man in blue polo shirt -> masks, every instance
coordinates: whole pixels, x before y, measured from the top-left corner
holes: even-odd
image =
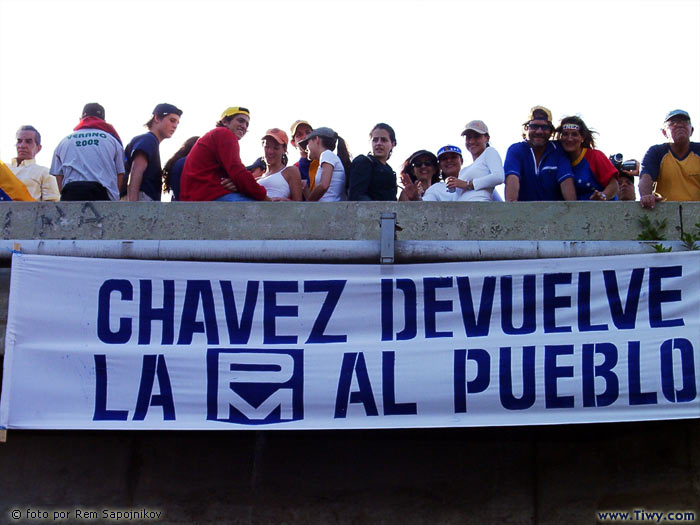
[[[505,181],[505,200],[509,202],[522,201],[541,201],[576,200],[576,195],[571,164],[563,149],[550,140],[554,130],[551,113],[548,109],[542,106],[535,106],[530,111],[529,118],[523,125],[523,135],[524,141],[511,145],[507,152],[504,163]]]
[[[132,201],[160,201],[162,192],[162,170],[159,152],[159,144],[164,139],[171,138],[178,126],[182,111],[172,104],[162,103],[155,107],[151,118],[145,125],[149,131],[132,139],[125,149],[128,178],[127,200]]]

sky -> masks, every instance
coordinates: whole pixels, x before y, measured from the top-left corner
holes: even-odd
[[[184,111],[176,135],[160,144],[163,165],[187,138],[210,131],[226,106],[243,106],[251,110],[251,125],[241,144],[241,158],[246,165],[262,154],[261,138],[269,127],[287,130],[295,119],[305,119],[315,127],[330,126],[343,137],[354,156],[370,151],[369,132],[377,122],[387,122],[395,128],[398,143],[389,162],[398,173],[404,159],[418,149],[436,150],[446,144],[458,145],[465,151],[465,165],[472,162],[460,135],[467,121],[480,118],[489,126],[491,142],[504,159],[508,145],[518,141],[530,107],[540,104],[551,109],[556,124],[563,116],[577,114],[599,133],[596,144],[603,152],[641,160],[648,146],[665,141],[660,131],[666,112],[679,107],[689,112],[694,123],[700,121],[700,0],[539,0],[319,0],[88,0],[0,0],[0,158],[8,163],[15,154],[15,132],[20,125],[31,124],[41,131],[43,147],[36,162],[49,166],[55,145],[76,126],[84,103],[99,101],[106,109],[106,120],[114,125],[125,142],[145,131],[144,125],[157,102],[172,102]],[[291,162],[299,156],[290,150]],[[697,129],[691,140],[699,141]]]

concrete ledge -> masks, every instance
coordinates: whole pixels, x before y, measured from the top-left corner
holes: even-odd
[[[179,203],[66,202],[62,203],[1,203],[0,211],[3,239],[106,239],[172,240],[176,239],[245,240],[299,239],[318,240],[378,240],[380,233],[379,217],[382,212],[396,212],[398,240],[636,240],[641,230],[638,219],[646,214],[653,220],[667,220],[666,235],[668,240],[678,240],[677,227],[692,228],[700,216],[700,203],[660,203],[654,211],[643,210],[637,202],[591,202],[483,203],[384,202],[298,203],[289,202],[259,203]]]

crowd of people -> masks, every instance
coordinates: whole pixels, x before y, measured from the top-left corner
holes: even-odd
[[[0,200],[87,201],[160,201],[163,191],[172,192],[172,200],[187,201],[397,201],[502,201],[496,188],[505,183],[505,201],[635,200],[634,180],[638,177],[641,206],[652,209],[659,200],[700,201],[700,143],[689,141],[694,130],[688,112],[678,109],[668,112],[662,130],[667,142],[650,147],[641,163],[604,155],[595,145],[595,132],[578,116],[564,117],[555,127],[550,110],[542,106],[533,106],[522,126],[523,141],[510,145],[503,159],[491,145],[488,125],[479,119],[468,122],[461,134],[471,162],[465,166],[462,148],[448,143],[435,153],[421,148],[403,162],[398,177],[388,162],[397,143],[395,130],[385,122],[374,125],[369,134],[372,153],[352,158],[344,139],[330,127],[313,127],[308,121],[298,120],[290,126],[290,135],[280,128],[269,128],[261,139],[263,156],[247,167],[240,158],[239,142],[247,133],[251,115],[247,108],[236,106],[224,109],[214,128],[201,136],[189,137],[162,169],[159,149],[161,141],[173,137],[183,112],[173,104],[158,103],[146,125],[147,132],[131,139],[125,148],[116,130],[105,119],[105,108],[96,102],[85,105],[78,123],[56,148],[49,168],[36,165],[35,156],[42,148],[40,132],[27,124],[17,131],[16,155],[7,166],[1,162]],[[297,164],[288,165],[289,144],[301,154]]]

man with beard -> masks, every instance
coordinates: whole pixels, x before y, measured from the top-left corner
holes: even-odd
[[[523,125],[523,135],[524,141],[511,145],[507,152],[504,163],[505,181],[505,200],[509,202],[522,201],[543,201],[576,200],[576,195],[571,165],[563,149],[550,140],[554,130],[551,113],[548,109],[542,106],[535,106],[530,111],[529,118]]]

